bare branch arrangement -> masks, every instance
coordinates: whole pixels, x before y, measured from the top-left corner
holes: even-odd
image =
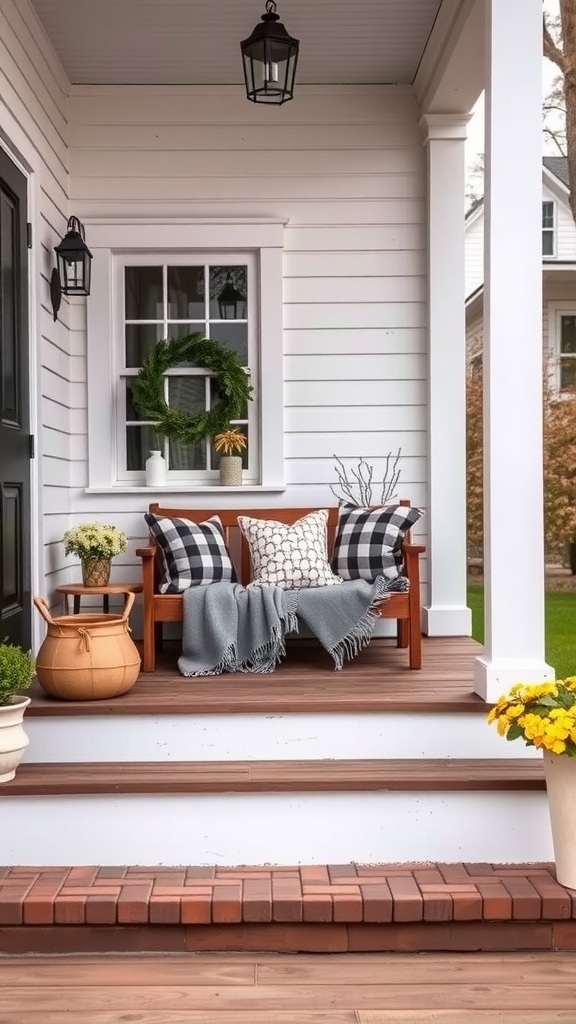
[[[334,455],[336,464],[335,469],[338,480],[337,486],[330,485],[330,489],[338,500],[345,501],[357,507],[368,508],[373,504],[372,496],[373,467],[361,457],[358,462],[356,468],[346,469],[342,459]],[[398,466],[401,454],[401,447],[396,454],[390,453],[386,456],[381,495],[379,504],[384,505],[396,497],[396,491],[401,472]]]

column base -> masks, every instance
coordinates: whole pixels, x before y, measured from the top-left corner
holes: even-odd
[[[460,605],[434,605],[422,608],[422,629],[425,634],[432,637],[451,636],[472,636],[472,622],[471,611],[468,607]]]
[[[516,683],[521,682],[530,684],[545,681],[555,681],[555,670],[545,662],[536,659],[506,658],[490,660],[486,657],[482,656],[475,659],[474,670],[474,691],[489,704],[495,703],[502,694],[507,692]]]

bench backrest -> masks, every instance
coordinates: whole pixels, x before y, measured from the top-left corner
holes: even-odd
[[[251,581],[251,565],[248,545],[239,528],[237,520],[239,515],[260,519],[268,519],[290,524],[321,508],[328,508],[327,543],[329,558],[331,557],[338,521],[338,506],[252,508],[217,509],[203,508],[199,509],[166,507],[156,503],[150,503],[149,510],[153,515],[188,519],[198,523],[217,515],[222,523],[226,543],[235,565],[239,580],[245,586]],[[158,557],[156,563],[156,575],[160,579],[160,567]],[[411,503],[405,499],[396,503],[409,507]],[[411,537],[407,534],[408,542]]]

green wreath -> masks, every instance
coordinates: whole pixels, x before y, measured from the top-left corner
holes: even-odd
[[[238,355],[215,340],[205,338],[199,331],[178,339],[171,339],[158,342],[145,359],[137,377],[131,385],[134,402],[141,413],[146,419],[154,421],[156,431],[164,436],[176,438],[184,445],[193,445],[228,428],[231,421],[242,417],[246,403],[252,399],[252,389]],[[184,361],[213,371],[217,383],[220,396],[212,409],[193,415],[169,407],[164,396],[164,373]]]

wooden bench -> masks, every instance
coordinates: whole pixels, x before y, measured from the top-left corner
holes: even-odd
[[[156,648],[161,646],[163,623],[182,622],[182,594],[160,594],[158,590],[162,561],[161,550],[151,538],[150,546],[138,549],[136,553],[142,558],[143,584],[143,651],[142,668],[144,672],[152,672],[155,668]],[[227,545],[235,565],[239,581],[245,585],[250,582],[251,566],[248,546],[237,524],[237,516],[242,515],[262,519],[272,519],[285,523],[293,523],[317,508],[196,509],[184,508],[168,508],[152,502],[148,510],[157,516],[178,517],[200,522],[216,515],[221,519]],[[409,665],[411,669],[421,669],[421,641],[419,555],[425,551],[425,546],[412,544],[409,532],[402,546],[403,558],[403,570],[411,583],[408,593],[391,594],[379,607],[379,617],[397,620],[397,645],[409,650]],[[328,551],[332,551],[338,519],[338,507],[330,507],[328,522]],[[409,502],[402,500],[401,505],[409,506]]]

